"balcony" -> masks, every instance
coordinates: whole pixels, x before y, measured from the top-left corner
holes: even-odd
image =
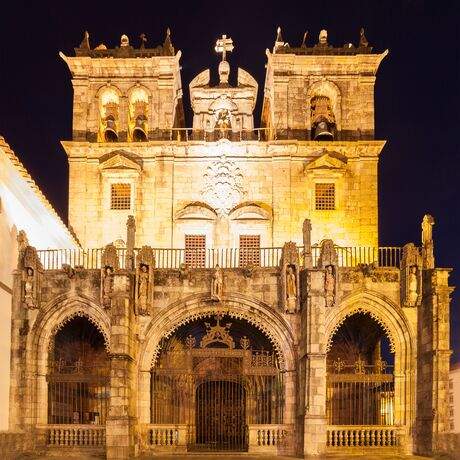
[[[218,265],[222,268],[274,268],[279,267],[282,254],[282,247],[269,247],[256,249],[224,248],[200,249],[168,248],[153,248],[156,269],[173,269],[177,270],[185,268],[200,269],[210,269]],[[340,267],[352,268],[362,264],[373,264],[378,267],[388,267],[399,268],[402,254],[402,247],[336,247]],[[101,264],[103,248],[93,249],[50,249],[37,251],[44,270],[59,270],[65,264],[86,269],[102,269]],[[119,268],[124,269],[129,269],[127,249],[116,249],[119,257]],[[317,267],[321,246],[312,246],[313,267]],[[302,266],[303,260],[303,247],[298,247],[299,258]],[[139,251],[135,248],[134,255]]]

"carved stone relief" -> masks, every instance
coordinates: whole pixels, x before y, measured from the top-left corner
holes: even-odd
[[[296,244],[293,242],[288,242],[284,244],[283,248],[281,264],[281,282],[282,292],[281,307],[285,313],[293,314],[300,310],[299,291],[299,273],[300,269],[299,256]]]
[[[408,243],[403,248],[403,252],[401,262],[401,281],[400,285],[401,291],[401,305],[407,307],[414,307],[420,304],[422,295],[421,289],[422,287],[422,260],[418,248],[412,243]]]
[[[136,260],[136,272],[135,295],[135,314],[146,316],[151,314],[151,306],[153,298],[154,277],[153,272],[155,261],[153,250],[150,246],[143,246],[139,251]]]

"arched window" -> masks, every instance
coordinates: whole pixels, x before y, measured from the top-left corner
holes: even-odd
[[[75,317],[66,323],[55,335],[49,357],[48,382],[48,424],[85,424],[104,425],[106,420],[109,397],[110,363],[105,346],[104,338],[100,331],[85,317]]]
[[[131,93],[129,99],[129,124],[130,140],[137,142],[146,142],[148,139],[148,108],[149,98],[147,93],[144,89],[139,87],[134,89]]]
[[[115,89],[110,87],[105,89],[100,96],[100,141],[105,142],[118,142],[119,118],[119,105],[120,107],[119,95]]]

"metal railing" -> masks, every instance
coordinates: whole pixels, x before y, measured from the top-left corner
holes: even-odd
[[[257,267],[274,268],[279,266],[282,254],[282,247],[269,247],[260,249],[221,248],[199,249],[171,248],[154,248],[155,262],[156,269],[214,268],[217,264],[222,268],[244,268]],[[395,267],[399,268],[402,255],[402,247],[336,247],[339,267],[356,267],[362,264],[371,265],[378,267]],[[103,251],[102,247],[93,249],[50,249],[36,251],[45,270],[60,270],[66,264],[72,267],[81,267],[87,269],[100,269]],[[119,268],[129,269],[126,248],[117,249]],[[321,250],[320,246],[312,246],[313,267],[317,267]],[[303,255],[303,248],[299,247],[298,252],[302,265]],[[257,265],[248,265],[247,260],[258,260]],[[258,257],[254,257],[254,251],[258,251]],[[187,267],[186,261],[193,260]],[[138,249],[134,249],[137,255]]]

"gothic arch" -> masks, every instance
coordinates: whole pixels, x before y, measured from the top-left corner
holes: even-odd
[[[337,84],[329,80],[323,79],[311,84],[308,88],[306,96],[306,121],[307,129],[311,130],[311,101],[314,96],[325,96],[330,99],[336,123],[336,127],[339,132],[342,128],[341,121],[342,116],[341,109],[341,93]]]
[[[159,316],[150,323],[145,335],[146,339],[140,354],[140,371],[150,371],[160,351],[160,342],[161,338],[170,336],[182,325],[199,318],[205,317],[218,311],[223,312],[233,317],[246,320],[264,333],[272,343],[278,355],[281,368],[287,371],[294,370],[296,361],[295,352],[293,346],[294,340],[291,329],[282,316],[264,303],[236,294],[227,294],[217,306],[209,302],[209,296],[201,294],[189,297],[173,304],[167,308],[168,314]]]
[[[389,299],[378,293],[365,290],[354,293],[342,299],[337,310],[331,310],[326,316],[326,324],[327,350],[329,350],[332,342],[333,335],[346,319],[356,313],[367,313],[380,324],[388,336],[393,352],[400,352],[404,350],[405,353],[410,355],[414,352],[413,339],[413,332],[410,325],[401,308]]]

